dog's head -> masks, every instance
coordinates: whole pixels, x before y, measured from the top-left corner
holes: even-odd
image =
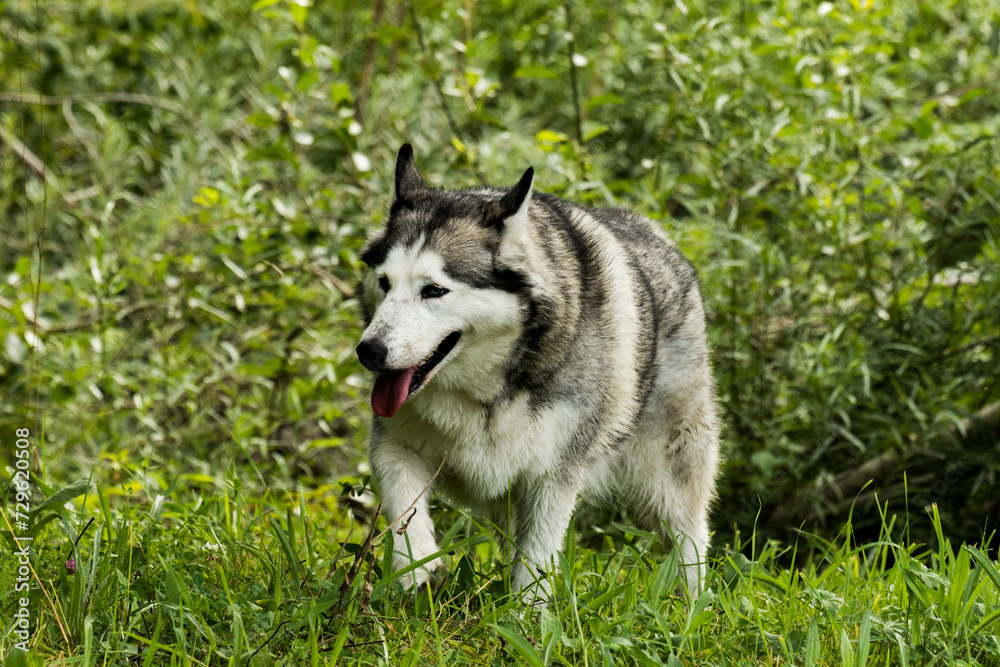
[[[518,255],[526,239],[534,169],[529,168],[516,186],[509,189],[492,188],[452,191],[427,187],[416,167],[411,146],[404,143],[398,154],[395,173],[395,197],[386,226],[372,239],[361,256],[369,268],[361,283],[360,299],[366,327],[356,351],[362,364],[376,374],[371,403],[377,416],[392,417],[406,401],[437,376],[439,382],[458,386],[476,381],[482,371],[510,347],[522,327],[525,315],[519,295],[528,278],[509,261]]]

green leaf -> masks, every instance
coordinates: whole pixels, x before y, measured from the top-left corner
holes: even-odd
[[[168,604],[177,605],[182,602],[187,602],[186,598],[188,590],[183,578],[176,572],[160,554],[156,554],[164,570],[164,590],[165,600]]]
[[[610,129],[607,125],[603,124],[596,124],[594,127],[586,132],[583,137],[583,141],[586,142],[606,132]]]
[[[930,607],[931,601],[927,586],[920,576],[904,565],[901,571],[907,589],[917,600],[924,609]]]
[[[252,161],[261,161],[266,160],[287,162],[298,168],[299,164],[295,155],[287,147],[277,144],[273,144],[269,146],[251,148],[247,153],[247,160]]]
[[[495,624],[488,624],[492,628],[506,640],[511,648],[523,659],[530,665],[534,667],[545,667],[542,657],[534,647],[513,629]]]
[[[536,140],[540,143],[558,143],[568,141],[569,139],[568,135],[561,133],[548,130],[541,130],[536,136]]]
[[[341,82],[333,82],[330,89],[331,100],[335,106],[342,103],[353,104],[353,96],[348,85]]]
[[[900,633],[897,637],[897,643],[900,655],[900,663],[901,667],[909,667],[909,649],[906,645],[903,635]]]
[[[711,590],[704,590],[689,611],[687,620],[684,631],[684,636],[689,636],[695,632],[699,627],[713,619],[716,614],[708,608],[714,600],[714,595]]]
[[[622,104],[624,100],[618,95],[611,93],[603,93],[592,97],[587,100],[584,105],[585,110],[589,111],[604,105],[614,104],[612,105]]]
[[[277,123],[268,113],[262,112],[256,112],[248,115],[246,119],[246,122],[257,127],[261,127],[265,128],[272,127]]]
[[[305,6],[296,2],[291,2],[288,7],[291,15],[298,28],[302,29],[308,15],[309,9]]]
[[[299,93],[305,93],[314,85],[318,82],[319,76],[317,70],[313,68],[309,68],[303,73],[296,84],[296,88]]]
[[[547,608],[542,608],[540,616],[540,627],[543,645],[545,654],[543,658],[543,663],[547,664],[549,656],[552,650],[561,640],[563,631],[562,625],[558,617]]]
[[[810,624],[806,641],[804,658],[806,667],[815,667],[818,663],[821,656],[821,648],[818,627],[815,619],[813,619]]]
[[[925,116],[920,116],[912,125],[914,132],[921,138],[926,139],[933,135],[933,125],[930,119]]]
[[[872,620],[870,610],[866,610],[862,622],[859,632],[855,663],[857,667],[866,667],[869,654]]]
[[[843,628],[840,635],[840,643],[841,665],[843,667],[854,667],[854,655],[851,649],[851,642],[846,632]]]
[[[30,512],[32,516],[36,516],[44,510],[48,508],[57,509],[61,509],[65,503],[87,492],[91,485],[90,480],[78,480],[59,490],[47,498]]]
[[[649,592],[649,601],[654,603],[664,598],[676,584],[678,572],[678,561],[677,550],[675,549],[670,552],[657,569],[655,578]]]

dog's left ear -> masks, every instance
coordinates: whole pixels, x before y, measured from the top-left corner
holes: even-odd
[[[395,170],[395,180],[396,200],[401,201],[412,201],[421,192],[427,188],[415,164],[412,146],[408,143],[404,143],[398,152]]]
[[[534,176],[533,168],[529,167],[516,185],[507,192],[496,204],[487,216],[487,224],[506,232],[513,228],[521,228],[527,223],[528,209],[530,203]]]

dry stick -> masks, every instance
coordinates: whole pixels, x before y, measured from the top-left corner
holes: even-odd
[[[45,177],[46,171],[43,175],[41,214],[34,241],[35,249],[34,259],[37,266],[37,272],[29,272],[29,284],[33,311],[31,319],[32,331],[35,341],[39,341],[38,331],[39,307],[45,254],[43,249],[48,211],[48,182]],[[35,404],[39,403],[41,392],[41,383],[35,384],[36,375],[40,367],[40,357],[37,347],[33,346],[33,353],[30,357],[28,376],[28,387],[35,386],[32,399]],[[45,110],[41,107],[38,114],[39,144],[41,154],[45,155]],[[25,214],[26,240],[31,243],[27,200],[26,196]],[[19,105],[20,111],[22,136],[26,137],[24,118],[24,105],[22,101]],[[37,62],[42,62],[42,50],[41,41],[36,38]],[[39,21],[39,1],[35,0],[35,20]],[[44,83],[43,76],[40,71],[38,81],[41,87]],[[23,92],[23,83],[19,72],[19,90]],[[38,419],[36,411],[34,418]]]
[[[577,142],[581,148],[583,145],[582,118],[579,97],[575,60],[575,36],[573,32],[572,5],[572,0],[565,0],[566,22],[567,26],[570,68],[570,73],[575,119],[575,126]]]
[[[15,155],[20,158],[29,169],[43,179],[46,186],[59,191],[59,182],[54,172],[32,151],[16,137],[11,134],[5,127],[0,126],[0,143],[7,143]],[[80,201],[97,195],[101,191],[97,185],[92,186],[63,195],[63,202],[70,207],[76,206]]]
[[[123,92],[114,92],[70,95],[58,97],[46,96],[36,93],[0,92],[0,102],[11,102],[35,104],[43,106],[62,106],[68,125],[87,150],[93,160],[100,161],[94,149],[73,115],[70,107],[73,103],[90,102],[132,103],[156,107],[177,113],[196,125],[187,109],[172,101],[148,95]],[[58,190],[58,180],[52,170],[47,167],[41,159],[4,128],[0,126],[0,140],[9,144],[13,150],[33,172],[43,177],[47,186]],[[74,208],[80,201],[100,194],[100,187],[96,185],[62,195],[63,203]],[[217,146],[222,147],[217,137],[209,136]]]
[[[59,613],[62,608],[61,600],[57,595],[53,600],[38,574],[35,570],[31,560],[27,564],[39,587],[49,604],[52,611],[52,615],[58,626],[63,639],[67,646],[71,645],[68,637],[66,628],[63,624],[63,620]],[[15,535],[14,527],[10,523],[6,513],[0,513],[0,517],[6,525],[7,530],[11,536]],[[51,587],[55,590],[52,580],[48,580]],[[57,602],[59,608],[57,611]]]
[[[374,64],[377,42],[377,38],[375,32],[380,22],[384,7],[384,0],[375,0],[370,27],[369,35],[366,41],[365,53],[358,95],[355,101],[355,119],[359,124],[363,124],[363,111],[370,91],[374,68]]]
[[[247,660],[247,664],[250,664],[250,660],[256,655],[271,642],[278,633],[288,623],[292,620],[287,620],[280,623],[279,625],[265,641],[263,645],[259,645],[257,649],[249,656]]]
[[[448,452],[446,451],[442,457],[442,459],[437,469],[434,474],[425,486],[406,509],[390,524],[386,528],[383,532],[378,535],[376,539],[381,538],[406,515],[410,512],[418,501],[430,487],[442,469]]]
[[[376,536],[374,521],[363,543],[360,552],[356,555],[354,563],[345,578],[342,589],[354,581],[360,570],[361,565],[366,559],[374,543],[385,535],[405,516],[412,510],[418,501],[430,487],[442,469],[447,453],[445,452],[437,469],[425,486],[406,509],[393,521],[387,525],[386,529]],[[381,512],[381,501],[375,515]],[[342,544],[340,552],[344,550]]]
[[[346,283],[335,276],[319,267],[311,267],[311,271],[317,276],[326,281],[338,290],[343,298],[348,299],[354,297],[354,290],[348,285]]]
[[[72,109],[72,101],[65,97],[62,104],[63,115],[75,137],[82,143],[95,164],[100,164],[102,160],[93,143],[77,120]]]
[[[46,184],[54,188],[58,188],[58,182],[55,175],[34,152],[30,150],[27,146],[11,133],[2,125],[0,125],[0,141],[7,143],[15,155],[20,158],[27,167],[39,176],[43,178]]]
[[[456,60],[455,74],[457,86],[456,87],[462,96],[470,113],[476,111],[477,107],[474,91],[467,78],[468,63],[467,48],[462,48],[458,53]],[[474,10],[473,0],[465,0],[465,14],[463,20],[463,27],[462,44],[467,46],[472,41],[471,34],[471,27]]]

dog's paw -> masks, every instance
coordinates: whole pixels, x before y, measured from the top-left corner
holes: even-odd
[[[428,590],[433,594],[440,588],[446,584],[449,572],[447,567],[442,563],[439,562],[427,575],[422,582],[411,589],[412,594],[416,597],[420,597],[426,594]],[[433,562],[428,564],[432,566]]]
[[[527,607],[539,609],[547,607],[552,597],[552,589],[551,584],[544,570],[539,570],[522,564],[515,568],[514,581],[514,589],[519,592],[522,603]]]
[[[435,559],[423,565],[404,575],[400,580],[403,585],[404,589],[416,594],[422,593],[428,584],[441,580],[443,574],[448,571],[441,559]],[[399,565],[396,569],[401,569],[406,565]]]

